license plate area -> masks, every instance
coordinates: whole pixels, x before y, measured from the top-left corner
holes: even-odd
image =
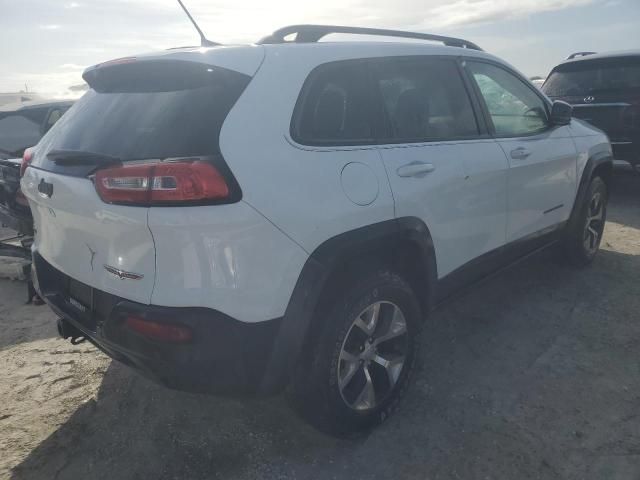
[[[91,287],[70,277],[53,267],[36,251],[33,256],[34,282],[37,286],[38,291],[45,297],[65,315],[84,326],[87,331],[96,333],[111,316],[113,310],[122,299],[116,296]]]
[[[68,282],[66,299],[73,309],[74,308],[78,313],[78,319],[81,323],[92,331],[96,331],[96,316],[94,310],[94,295],[93,288],[89,286],[70,278],[69,278]]]
[[[73,298],[75,301],[80,303],[90,311],[91,310],[92,296],[92,288],[73,279],[69,279],[68,293],[70,298]]]

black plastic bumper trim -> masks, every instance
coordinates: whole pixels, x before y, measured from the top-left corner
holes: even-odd
[[[281,323],[281,318],[254,323],[242,322],[213,309],[194,307],[163,307],[136,303],[96,289],[92,289],[93,304],[84,313],[69,300],[68,284],[74,281],[49,264],[38,252],[33,252],[34,284],[38,292],[56,314],[82,332],[87,339],[111,357],[132,367],[163,385],[183,391],[257,395],[272,393],[263,390],[263,379]],[[129,314],[159,322],[178,323],[189,327],[193,332],[193,341],[187,344],[167,343],[147,338],[125,327],[125,320]]]

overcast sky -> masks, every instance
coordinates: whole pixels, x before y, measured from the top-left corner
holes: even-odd
[[[588,50],[601,51],[640,48],[640,0],[311,0],[184,0],[210,39],[224,43],[252,42],[283,25],[299,23],[327,23],[382,27],[438,33],[466,38],[508,61],[528,76],[546,75],[552,67],[572,52]],[[156,49],[198,44],[199,39],[175,0],[0,0],[0,62],[3,72],[0,78],[0,92],[22,91],[27,83],[29,90],[52,96],[69,96],[69,86],[81,83],[81,72],[87,66],[110,59]]]

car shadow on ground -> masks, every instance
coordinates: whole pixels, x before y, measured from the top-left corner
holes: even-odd
[[[13,471],[13,479],[248,478],[599,478],[633,478],[640,470],[640,417],[637,413],[640,389],[637,348],[640,338],[638,284],[640,277],[640,257],[603,250],[592,267],[579,271],[555,263],[556,253],[549,250],[511,269],[444,305],[431,317],[420,340],[420,352],[413,384],[398,413],[373,433],[355,440],[337,440],[316,432],[295,415],[282,397],[258,400],[228,399],[170,391],[150,382],[115,362],[109,367],[96,398],[84,404]]]

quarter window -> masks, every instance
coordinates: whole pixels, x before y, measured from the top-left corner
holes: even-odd
[[[292,126],[292,135],[295,140],[308,145],[342,145],[374,143],[372,114],[373,108],[369,91],[365,63],[361,61],[333,62],[320,66],[311,74],[304,87],[296,109]]]
[[[548,124],[546,104],[532,89],[516,76],[499,67],[487,63],[468,61],[467,65],[483,97],[497,135],[502,136],[517,136],[534,134],[546,129]]]
[[[394,142],[417,142],[474,137],[479,134],[478,128],[470,100],[454,60],[419,57],[380,59],[373,62],[372,69],[376,83],[381,94],[389,126],[389,134]]]

